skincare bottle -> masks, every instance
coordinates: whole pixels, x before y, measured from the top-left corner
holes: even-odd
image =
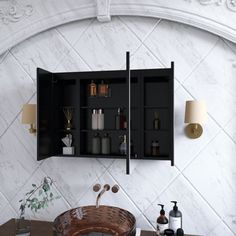
[[[89,85],[89,95],[93,97],[95,97],[97,94],[97,89],[96,85],[93,80],[92,80],[90,84]]]
[[[165,217],[164,205],[160,204],[157,205],[161,206],[160,216],[157,219],[157,230],[159,229],[161,235],[165,234],[164,233],[164,230],[167,229],[168,229],[168,220],[166,216]]]
[[[111,140],[108,134],[106,134],[108,133],[104,134],[104,138],[103,136],[101,142],[102,143],[101,148],[101,153],[105,155],[106,155],[110,154],[111,150]]]
[[[95,109],[93,109],[92,112],[92,117],[91,122],[92,124],[91,123],[92,130],[97,130],[98,128],[98,111]]]
[[[123,137],[123,140],[120,145],[119,150],[120,154],[123,155],[127,155],[127,146],[126,135],[120,137]]]
[[[115,128],[118,130],[122,129],[126,129],[127,127],[126,118],[124,114],[123,113],[122,109],[120,108],[118,108],[117,114],[115,118]]]
[[[160,121],[159,116],[157,112],[154,113],[153,128],[155,130],[159,130],[160,128]]]
[[[151,146],[151,155],[154,156],[158,156],[160,153],[160,148],[159,141],[155,140],[157,141],[152,141]]]
[[[98,133],[97,133],[93,136],[92,141],[92,154],[100,154],[101,152],[101,141]]]
[[[120,108],[118,108],[117,115],[115,117],[115,127],[118,131],[120,128]]]
[[[177,205],[177,201],[170,201],[175,204],[174,205],[173,210],[172,209],[169,213],[169,228],[173,230],[176,234],[177,230],[177,229],[182,228],[182,214],[178,209]]]
[[[103,109],[99,109],[98,111],[97,118],[97,129],[100,130],[104,130],[104,114]]]

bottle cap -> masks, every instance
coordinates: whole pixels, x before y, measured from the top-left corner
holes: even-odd
[[[161,215],[165,215],[164,206],[165,205],[159,204],[157,205],[161,206],[161,210],[160,213]]]
[[[182,228],[178,228],[176,232],[176,236],[184,236],[184,232]]]
[[[95,109],[93,109],[92,112],[92,114],[97,114],[97,110]]]
[[[98,114],[103,114],[103,109],[100,108],[98,111]]]
[[[175,204],[174,205],[173,209],[174,211],[178,211],[177,202],[178,201],[170,201]]]
[[[124,135],[124,139],[123,142],[126,143],[126,135]]]
[[[120,114],[121,110],[121,108],[118,108],[118,114]]]
[[[174,231],[171,229],[165,229],[164,231],[164,235],[169,236],[174,236]]]

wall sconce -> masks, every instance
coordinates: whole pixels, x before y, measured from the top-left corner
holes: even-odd
[[[206,103],[203,101],[186,101],[185,114],[185,123],[189,123],[185,128],[185,132],[188,137],[194,139],[198,138],[202,135],[203,131],[201,124],[205,123],[207,116],[206,107]]]
[[[36,104],[25,104],[23,105],[22,118],[22,124],[29,124],[30,126],[29,132],[33,134],[37,133],[36,132],[36,127],[35,129],[36,121]]]

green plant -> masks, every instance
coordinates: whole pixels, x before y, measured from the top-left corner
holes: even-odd
[[[49,177],[44,177],[40,184],[39,185],[33,184],[32,185],[33,189],[26,193],[24,197],[24,198],[19,201],[21,203],[20,208],[20,218],[23,218],[24,216],[25,211],[26,207],[30,208],[32,211],[36,212],[41,209],[43,209],[49,206],[49,202],[50,204],[53,200],[58,199],[61,197],[59,196],[54,196],[53,191],[52,193],[51,189],[53,182],[53,180]]]

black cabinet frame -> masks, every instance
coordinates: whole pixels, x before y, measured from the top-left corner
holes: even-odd
[[[171,68],[157,69],[130,70],[130,60],[129,52],[126,53],[126,70],[112,71],[76,72],[52,73],[39,68],[37,70],[37,160],[42,160],[52,156],[62,156],[62,146],[61,138],[67,133],[73,134],[73,146],[75,146],[75,153],[74,157],[99,158],[120,158],[126,160],[126,173],[130,174],[130,159],[145,160],[166,160],[171,161],[171,165],[174,166],[174,62],[171,62]],[[90,139],[95,132],[102,134],[107,133],[111,136],[113,144],[111,155],[92,155],[89,151]],[[109,84],[111,89],[111,97],[107,98],[89,98],[87,88],[92,79],[98,84],[103,80]],[[90,113],[92,108],[103,108],[105,112],[105,130],[99,131],[91,130],[90,123]],[[113,127],[116,111],[120,106],[124,109],[127,121],[127,130],[117,130]],[[62,107],[72,106],[74,110],[73,123],[73,129],[69,132],[63,128],[64,121],[64,116],[62,112]],[[123,156],[117,152],[118,148],[120,135],[125,135],[128,137],[127,142],[127,155]],[[154,157],[150,153],[151,140],[158,140],[160,144],[160,155]],[[154,130],[152,126],[154,111],[159,113],[161,125],[159,130]],[[134,153],[131,153],[131,139],[134,149]]]

